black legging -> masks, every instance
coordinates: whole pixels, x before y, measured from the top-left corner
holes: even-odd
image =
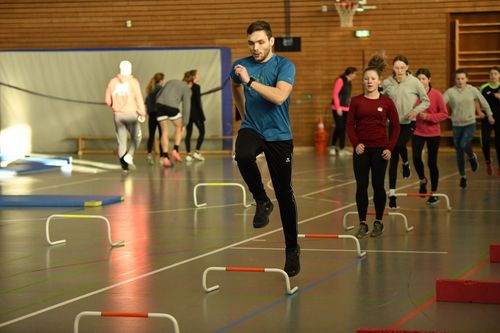
[[[420,180],[423,180],[425,178],[424,164],[422,160],[422,153],[425,143],[427,143],[427,150],[428,158],[427,162],[430,172],[430,176],[432,192],[438,191],[437,190],[439,178],[439,172],[437,164],[437,160],[438,152],[440,144],[440,137],[426,137],[415,135],[413,135],[412,139],[413,163]]]
[[[194,120],[190,119],[186,127],[186,134],[185,141],[186,149],[188,153],[191,151],[191,138],[193,130],[193,124],[195,124],[199,132],[199,135],[197,140],[196,149],[197,151],[200,150],[204,140],[205,132],[205,128],[204,121],[200,120]]]
[[[415,128],[415,122],[411,122],[410,124],[400,124],[400,132],[396,146],[393,151],[391,157],[389,165],[389,189],[395,189],[396,187],[397,172],[399,160],[399,156],[401,156],[403,163],[408,162],[408,151],[406,146],[411,137],[413,132]],[[392,133],[392,129],[390,125],[389,130]]]
[[[483,118],[481,125],[481,144],[483,153],[486,161],[491,163],[490,148],[491,133],[494,129],[495,136],[494,141],[497,158],[498,165],[500,168],[500,117],[496,117],[494,125],[490,125],[487,118]]]
[[[260,171],[256,163],[256,156],[264,152],[276,197],[279,205],[286,246],[287,249],[293,248],[297,248],[297,235],[298,231],[297,220],[297,209],[291,179],[292,174],[293,144],[293,140],[281,141],[265,141],[258,133],[248,128],[244,128],[239,130],[236,142],[236,153],[235,160],[237,161],[239,170],[251,193],[256,201],[263,201],[268,198],[263,185]]]
[[[368,196],[369,174],[371,169],[372,186],[374,194],[373,198],[375,207],[376,219],[380,221],[382,220],[386,201],[386,193],[384,187],[386,168],[387,170],[387,160],[382,159],[382,154],[383,148],[365,148],[365,152],[359,156],[356,152],[353,155],[353,167],[356,180],[356,201],[358,212],[360,222],[365,222],[368,208]]]
[[[152,153],[155,137],[156,128],[158,128],[160,138],[162,132],[159,123],[158,124],[156,113],[150,113],[148,116],[148,129],[149,135],[147,143],[147,149],[148,153]],[[160,144],[160,154],[162,151],[161,145]]]
[[[343,111],[341,116],[338,115],[336,110],[332,110],[332,112],[335,122],[335,128],[333,132],[331,144],[331,145],[335,147],[337,139],[339,142],[339,147],[340,149],[344,149],[345,145],[345,136],[346,132],[345,130],[346,126],[346,122],[348,113]]]

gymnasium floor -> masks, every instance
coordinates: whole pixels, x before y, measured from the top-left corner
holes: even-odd
[[[208,156],[206,161],[179,164],[170,169],[147,165],[143,154],[136,157],[137,170],[125,176],[118,170],[79,166],[71,173],[55,171],[1,180],[1,194],[65,194],[124,195],[124,203],[92,208],[0,208],[0,332],[72,332],[74,318],[81,311],[150,312],[171,314],[177,319],[181,332],[355,332],[359,327],[477,333],[500,332],[500,305],[434,302],[435,282],[437,278],[460,278],[500,281],[500,264],[489,264],[488,253],[490,243],[500,243],[500,177],[485,175],[483,160],[475,175],[468,169],[469,185],[465,190],[459,189],[454,154],[449,152],[440,155],[441,180],[438,192],[449,194],[452,210],[448,212],[444,199],[435,207],[428,207],[422,198],[399,198],[398,203],[414,230],[407,233],[399,217],[385,217],[385,233],[380,239],[363,239],[360,246],[368,251],[366,258],[358,259],[352,239],[300,239],[302,272],[290,282],[300,290],[292,296],[286,295],[284,278],[277,274],[209,272],[208,286],[219,284],[221,289],[207,294],[202,287],[202,274],[206,268],[214,266],[269,267],[283,268],[284,259],[283,241],[278,208],[272,213],[270,226],[254,230],[251,223],[255,207],[243,208],[241,190],[236,187],[204,187],[199,189],[199,200],[208,202],[207,207],[195,209],[192,188],[200,182],[243,182],[230,156]],[[351,157],[318,156],[309,150],[296,150],[294,165],[294,188],[298,205],[300,233],[354,234],[343,230],[342,219],[345,213],[356,209],[354,201],[355,186]],[[80,321],[80,332],[174,332],[171,323],[162,319],[110,318],[86,317]],[[66,245],[48,246],[45,236],[45,221],[50,214],[81,214],[104,215],[111,221],[112,241],[125,240],[125,246],[110,249],[103,222],[78,219],[61,219],[51,222],[51,239],[67,238]],[[398,193],[417,192],[417,178],[414,172],[409,180],[398,179]],[[117,164],[111,155],[85,155],[85,160]],[[263,176],[270,196],[274,199],[265,162],[261,160]],[[357,225],[357,216],[350,216],[349,222]]]

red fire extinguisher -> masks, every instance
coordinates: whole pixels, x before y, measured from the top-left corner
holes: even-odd
[[[326,132],[322,117],[320,117],[316,132],[315,133],[315,146],[316,152],[321,153],[322,153],[326,152],[328,143],[328,133]]]

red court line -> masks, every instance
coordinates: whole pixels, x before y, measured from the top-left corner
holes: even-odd
[[[434,292],[433,296],[428,299],[423,303],[413,310],[408,313],[401,319],[397,322],[388,328],[393,330],[398,329],[410,320],[415,317],[419,314],[423,312],[426,308],[436,302],[436,295]],[[464,279],[468,277],[476,272],[484,266],[489,263],[489,257],[480,261],[477,265],[473,267],[468,271],[463,274],[459,279]]]

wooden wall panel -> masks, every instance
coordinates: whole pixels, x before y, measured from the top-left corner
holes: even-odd
[[[455,13],[470,13],[496,12],[496,21],[500,15],[500,0],[369,0],[369,5],[376,5],[377,9],[363,12],[354,16],[354,28],[340,28],[338,16],[334,8],[334,0],[291,0],[291,34],[302,38],[302,53],[283,53],[297,65],[297,82],[292,96],[291,119],[297,146],[311,145],[318,118],[323,115],[329,127],[331,123],[330,103],[333,80],[348,66],[355,66],[361,69],[373,53],[383,50],[388,54],[388,61],[398,54],[404,54],[409,58],[411,70],[424,66],[432,69],[434,86],[441,90],[448,88],[450,65],[450,14]],[[259,19],[267,19],[271,24],[276,36],[283,36],[285,32],[284,2],[275,0],[256,0],[251,2],[240,0],[149,0],[127,1],[81,0],[0,0],[0,50],[26,49],[145,47],[204,46],[231,47],[234,59],[247,56],[245,29],[250,22]],[[354,29],[371,29],[371,38],[364,40],[353,38]],[[361,94],[361,79],[354,81],[354,94]],[[125,20],[132,20],[133,28],[125,28]],[[324,13],[320,9],[323,4],[328,5],[328,12]],[[484,81],[488,78],[485,72]]]

